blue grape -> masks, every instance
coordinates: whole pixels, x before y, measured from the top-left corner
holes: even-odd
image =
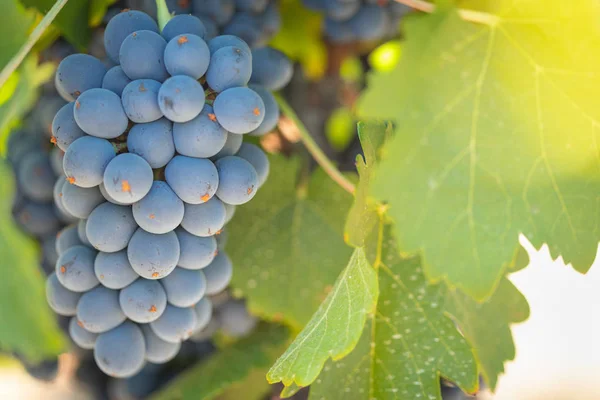
[[[236,36],[232,35],[220,35],[211,39],[208,43],[209,50],[211,55],[221,48],[232,46],[241,49],[247,53],[251,55],[251,50],[247,43],[240,38]]]
[[[200,331],[206,327],[210,321],[213,313],[213,306],[211,301],[208,297],[204,297],[194,306],[194,310],[196,314],[196,324],[194,330],[195,332]]]
[[[264,119],[265,111],[264,103],[259,95],[252,90],[246,87],[236,87],[225,90],[218,95],[213,104],[214,112],[219,123],[228,131],[232,133],[243,134],[251,132],[258,128]]]
[[[234,133],[228,132],[226,141],[224,147],[214,156],[210,158],[214,161],[220,158],[227,156],[235,155],[239,150],[243,142],[243,135]]]
[[[80,299],[77,305],[77,319],[81,323],[83,328],[92,333],[103,333],[116,327],[127,319],[119,304],[119,292],[100,285],[83,294]]]
[[[177,343],[187,339],[190,337],[196,324],[196,314],[192,308],[179,308],[168,304],[163,314],[157,320],[150,323],[150,325],[154,333],[160,338],[165,341],[173,343]]]
[[[237,36],[244,40],[251,48],[258,47],[264,45],[268,38],[263,33],[261,28],[259,19],[253,15],[248,13],[240,12],[241,13],[236,13],[230,22],[223,30],[224,34]]]
[[[220,328],[220,321],[216,318],[212,318],[204,328],[194,331],[192,337],[191,335],[191,339],[195,342],[204,342],[210,340]]]
[[[127,256],[127,252],[125,250],[113,253],[99,252],[95,258],[94,267],[95,274],[101,284],[108,288],[117,290],[125,287],[133,283],[139,276],[133,269],[130,264]]]
[[[57,179],[54,186],[53,193],[54,204],[59,212],[59,219],[61,214],[70,218],[76,218],[70,214],[65,208],[62,201],[62,196],[63,196],[62,192],[64,185],[68,183],[62,177]]]
[[[219,308],[219,319],[221,324],[221,328],[226,335],[236,338],[239,338],[247,335],[255,328],[258,323],[258,319],[249,313],[243,301],[239,300],[230,300]]]
[[[141,157],[135,154],[129,153],[125,153],[117,156],[109,162],[105,170],[103,181],[106,191],[110,197],[122,203],[128,204],[132,204],[142,199],[150,190],[153,180],[153,174],[152,169],[148,163]]]
[[[252,74],[252,54],[238,47],[229,46],[220,48],[213,53],[206,74],[206,81],[211,88],[217,92],[222,92],[227,89],[235,87],[247,85]]]
[[[28,201],[14,214],[15,219],[23,229],[24,231],[36,236],[44,236],[56,232],[60,227],[60,223],[56,214],[53,208],[50,204],[37,203]]]
[[[62,164],[63,166],[64,151],[59,148],[53,148],[50,153],[50,163],[53,171],[57,176],[61,176],[64,174]]]
[[[94,358],[99,368],[107,375],[117,378],[125,378],[133,376],[140,371],[143,367],[145,359],[145,344],[144,337],[141,330],[136,324],[129,322],[125,322],[119,326],[98,336],[94,350]]]
[[[141,328],[144,335],[146,347],[146,360],[152,363],[159,364],[165,363],[173,359],[179,352],[181,345],[178,341],[177,343],[166,342],[156,335],[152,329],[148,324],[143,324]]]
[[[229,258],[224,252],[218,254],[210,265],[202,270],[205,276],[207,284],[206,295],[214,295],[224,290],[229,284],[231,280],[233,271],[231,260]]]
[[[206,280],[202,271],[196,270],[192,270],[181,268],[175,268],[171,273],[160,281],[166,293],[168,302],[173,305],[179,307],[191,307],[197,303],[204,295],[206,288]]]
[[[253,144],[247,143],[243,143],[240,149],[236,155],[246,160],[253,166],[257,173],[258,179],[258,187],[262,186],[266,180],[269,174],[269,161],[264,151],[257,146]]]
[[[252,199],[255,195],[259,185],[258,175],[255,169],[249,162],[242,158],[234,156],[227,156],[216,161],[215,165],[217,169],[219,177],[219,185],[216,194],[219,199],[227,204],[238,205],[246,203]]]
[[[59,110],[66,104],[65,100],[60,97],[55,95],[49,96],[42,96],[38,101],[35,112],[31,115],[31,119],[35,121],[37,126],[35,127],[34,132],[44,133],[50,137],[52,133],[52,121]]]
[[[115,63],[120,63],[119,55],[121,46],[124,40],[131,34],[137,31],[146,30],[155,32],[159,32],[157,24],[151,17],[144,13],[139,11],[127,11],[116,15],[107,24],[104,34],[104,43],[107,54]]]
[[[44,153],[35,152],[26,155],[18,166],[17,175],[19,186],[25,196],[29,199],[42,202],[53,200],[54,180],[54,176],[48,155]]]
[[[58,232],[56,236],[55,250],[59,256],[66,252],[69,248],[80,245],[83,245],[83,243],[79,238],[76,225],[69,225]]]
[[[206,237],[200,237],[192,234],[181,228],[174,230],[180,243],[180,256],[178,264],[179,267],[194,270],[201,269],[209,265],[217,254],[217,242],[214,236]]]
[[[194,13],[208,17],[218,25],[224,25],[231,19],[235,12],[235,4],[234,0],[192,0]]]
[[[160,82],[150,79],[139,79],[131,82],[124,88],[121,99],[124,111],[129,119],[136,123],[147,123],[155,121],[163,117],[162,111],[158,105],[158,92],[161,86]]]
[[[359,1],[330,0],[325,0],[326,15],[333,20],[344,21],[349,19],[355,15],[361,6],[361,2]]]
[[[176,15],[166,24],[162,31],[162,35],[168,43],[170,41],[175,37],[184,34],[188,34],[195,35],[203,39],[205,38],[207,32],[206,28],[200,19],[192,15]]]
[[[217,243],[217,247],[218,251],[224,251],[228,238],[228,232],[227,230],[223,230],[217,235],[215,235]]]
[[[119,202],[111,197],[106,190],[103,183],[101,183],[98,187],[105,200],[111,203],[118,205],[129,205],[121,202]]]
[[[98,187],[86,188],[79,187],[65,182],[62,191],[62,204],[63,206],[69,214],[81,219],[86,219],[97,206],[104,202],[104,199]]]
[[[273,35],[279,31],[281,27],[282,21],[277,2],[270,2],[265,11],[261,14],[260,19],[261,24],[263,32],[269,35]]]
[[[167,295],[163,287],[158,281],[143,279],[139,279],[120,291],[119,301],[124,314],[130,319],[139,323],[148,323],[156,320],[164,313],[167,303]]]
[[[181,223],[184,213],[184,204],[166,182],[160,181],[154,181],[150,192],[140,201],[133,204],[133,215],[138,225],[143,229],[148,232],[156,234],[163,234],[172,231]]]
[[[134,270],[142,277],[148,279],[159,279],[164,277],[171,273],[178,263],[180,251],[179,242],[175,233],[171,232],[159,235],[146,232],[142,229],[138,229],[131,238],[127,250],[128,254],[128,258]]]
[[[206,29],[206,33],[204,37],[202,38],[206,41],[211,39],[215,37],[219,34],[219,28],[215,22],[208,17],[203,15],[196,16],[200,19]]]
[[[236,210],[236,206],[231,204],[223,203],[225,207],[226,214],[225,223],[226,225],[229,221],[230,222],[234,215]]]
[[[254,136],[261,136],[275,129],[280,117],[280,110],[275,98],[269,90],[257,85],[250,85],[250,88],[259,94],[265,106],[265,116],[262,122],[258,128],[248,134]]]
[[[173,124],[164,117],[156,121],[148,123],[134,125],[129,132],[127,139],[127,145],[129,152],[136,154],[145,159],[153,169],[163,168],[175,155],[175,146],[173,138]]]
[[[61,255],[56,263],[56,275],[63,286],[68,289],[75,292],[85,292],[97,286],[99,282],[94,273],[94,262],[96,255],[95,251],[85,246],[76,246],[70,248]]]
[[[281,89],[287,85],[291,79],[293,74],[293,65],[287,56],[280,51],[270,47],[262,47],[264,48],[254,49],[252,53],[252,75],[250,82],[261,86],[271,91],[276,91]]]
[[[183,34],[177,36],[170,40],[166,47],[164,55],[166,68],[170,75],[185,75],[197,80],[204,75],[209,67],[209,63],[211,63],[211,57],[209,49],[206,43],[201,37],[191,34]]]
[[[96,333],[89,332],[79,325],[76,317],[72,317],[69,322],[69,334],[71,338],[75,344],[84,349],[90,350],[94,348],[95,343],[98,336],[98,334]]]
[[[270,0],[236,0],[235,2],[237,11],[249,12],[256,13],[260,13],[264,12]]]
[[[53,267],[57,261],[59,256],[56,250],[56,235],[49,235],[41,239],[41,243],[43,258],[43,263],[46,263]],[[54,267],[49,269],[54,270]]]
[[[60,315],[67,316],[72,316],[76,314],[76,308],[82,293],[76,293],[65,288],[59,281],[55,273],[52,273],[48,278],[46,282],[46,295],[47,301],[53,311]]]
[[[159,105],[165,117],[174,122],[186,122],[192,120],[201,112],[205,102],[205,96],[203,86],[192,78],[184,75],[177,75],[166,80],[161,87],[159,91]]]
[[[25,359],[18,353],[14,353],[12,356],[18,359],[29,376],[37,380],[44,382],[52,383],[56,378],[58,374],[59,364],[57,358],[52,359],[44,360],[35,364],[30,363],[29,361]]]
[[[63,151],[67,151],[67,149],[73,141],[85,135],[85,133],[77,124],[74,117],[74,109],[75,103],[71,102],[64,105],[56,114],[52,123],[52,141]]]
[[[325,35],[333,42],[342,44],[351,42],[357,39],[352,31],[347,21],[336,21],[327,17],[325,20],[324,29]]]
[[[367,5],[360,8],[360,10],[348,21],[348,25],[353,34],[360,40],[371,41],[377,40],[383,38],[385,35],[390,22],[389,17],[384,8],[374,5]]]
[[[123,70],[128,77],[133,80],[142,79],[150,79],[162,82],[169,76],[164,64],[164,53],[167,42],[158,33],[148,30],[141,30],[132,33],[126,37],[121,46],[119,54],[120,64]]]
[[[126,206],[120,206],[109,202],[105,202],[94,209],[87,220],[86,225],[86,237],[93,247],[100,251],[107,252],[115,252],[120,251],[126,248],[137,227],[131,208]]]
[[[75,102],[74,113],[74,117],[77,124],[87,134],[101,138],[110,139],[118,137],[125,132],[128,126],[128,119],[118,95],[108,89],[95,88],[84,92]]]
[[[102,62],[95,57],[85,54],[74,54],[66,57],[58,66],[55,77],[55,83],[57,90],[66,101],[73,101],[86,91],[95,88],[100,88],[102,85],[102,81],[106,72],[106,68]]]
[[[181,226],[188,232],[201,237],[208,237],[214,235],[224,227],[226,215],[225,208],[222,202],[216,198],[211,198],[208,202],[201,204],[185,204],[185,211]]]
[[[209,297],[212,303],[214,309],[217,309],[227,303],[228,301],[232,300],[232,297],[229,291],[222,291],[220,292],[209,296]]]
[[[88,239],[87,236],[86,232],[87,220],[83,219],[79,221],[77,225],[77,230],[78,236],[82,243],[86,245],[91,246],[91,244]]]
[[[216,192],[219,184],[217,171],[214,164],[210,160],[193,158],[184,156],[175,156],[169,163],[166,168],[165,173],[166,180],[169,185],[178,196],[182,200],[186,203],[193,204],[200,204],[205,202],[212,198]]]
[[[186,123],[175,123],[173,126],[173,139],[178,153],[185,156],[201,158],[208,158],[213,156],[223,149],[228,137],[228,133],[217,121],[211,105],[205,105],[202,111],[197,117]]]
[[[103,80],[102,84],[102,88],[109,90],[121,97],[123,90],[132,80],[126,75],[121,66],[117,65],[108,70]]]
[[[102,183],[105,169],[108,164],[116,155],[115,150],[110,142],[104,139],[88,136],[84,136],[74,141],[67,150],[63,159],[63,168],[69,182],[78,186],[87,188],[96,186]]]

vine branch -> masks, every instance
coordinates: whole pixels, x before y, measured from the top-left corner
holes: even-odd
[[[457,11],[459,15],[463,20],[488,25],[496,25],[500,19],[499,17],[488,13],[471,10],[459,9]],[[416,10],[428,13],[433,13],[437,7],[433,4],[422,0],[393,0],[398,3],[403,4]]]
[[[315,160],[323,169],[338,185],[351,194],[355,194],[355,185],[346,178],[329,159],[310,135],[304,125],[300,120],[292,108],[282,96],[276,93],[274,95],[280,107],[285,115],[295,124],[303,143],[308,151]]]

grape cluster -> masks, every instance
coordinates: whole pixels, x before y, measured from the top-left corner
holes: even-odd
[[[326,17],[324,27],[325,35],[334,43],[347,43],[357,41],[378,41],[388,37],[392,37],[397,34],[399,21],[406,13],[410,11],[410,7],[391,0],[302,0],[307,8],[324,13]]]
[[[164,363],[177,356],[182,342],[192,336],[199,341],[208,337],[219,327],[234,335],[251,328],[257,322],[249,316],[243,329],[231,321],[243,321],[244,303],[226,302],[219,318],[211,318],[214,306],[210,298],[226,289],[232,276],[232,262],[222,250],[226,236],[222,229],[233,216],[236,207],[250,201],[269,174],[269,161],[260,147],[242,141],[244,135],[261,136],[275,127],[280,113],[271,91],[285,86],[291,77],[291,62],[273,49],[252,49],[236,35],[223,35],[207,40],[207,30],[201,20],[191,15],[179,15],[170,20],[161,32],[153,18],[140,11],[125,11],[114,16],[105,28],[104,39],[106,54],[116,65],[109,69],[98,59],[86,54],[72,54],[60,62],[55,79],[56,90],[68,103],[61,106],[51,123],[51,140],[64,154],[58,180],[52,185],[53,177],[44,177],[44,185],[28,183],[27,188],[45,189],[41,200],[55,202],[58,213],[79,221],[64,228],[56,239],[55,271],[47,279],[48,304],[60,315],[71,317],[68,330],[74,342],[84,349],[93,349],[96,363],[103,372],[114,377],[130,377],[140,371],[145,362]],[[268,72],[255,70],[255,65],[270,65]],[[33,169],[47,173],[46,165]]]

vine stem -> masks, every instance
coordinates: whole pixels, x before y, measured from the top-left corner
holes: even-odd
[[[69,0],[58,0],[31,33],[26,41],[22,46],[17,53],[3,69],[0,73],[0,88],[4,85],[11,75],[18,67],[48,27],[56,17],[60,11]]]
[[[341,187],[349,193],[354,194],[355,192],[355,185],[346,178],[329,159],[310,135],[304,125],[300,120],[292,108],[280,94],[276,93],[274,95],[279,105],[283,112],[295,125],[300,135],[302,141],[308,151],[315,160],[329,176],[333,180]]]
[[[457,12],[462,19],[468,21],[488,25],[496,25],[500,20],[500,18],[494,15],[488,13],[471,10],[461,9],[457,10]],[[433,13],[437,7],[433,4],[422,0],[393,0],[398,3],[403,4],[417,10],[428,13]]]

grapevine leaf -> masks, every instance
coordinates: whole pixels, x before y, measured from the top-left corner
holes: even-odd
[[[89,8],[89,24],[91,27],[95,27],[101,24],[104,17],[109,7],[114,4],[117,0],[91,0]]]
[[[311,399],[401,399],[441,399],[439,379],[441,375],[451,380],[464,390],[474,392],[478,387],[477,366],[472,349],[444,311],[445,284],[430,285],[423,274],[419,257],[404,258],[399,255],[390,225],[381,225],[368,240],[369,247],[376,247],[370,252],[376,260],[380,291],[376,313],[367,323],[357,346],[349,356],[334,363],[328,363],[316,383],[311,386]]]
[[[271,175],[252,201],[238,208],[235,217],[227,226],[229,237],[227,251],[235,266],[232,283],[235,295],[247,297],[250,310],[266,319],[284,322],[298,331],[303,327],[326,296],[339,273],[350,257],[353,250],[343,243],[343,223],[353,197],[338,186],[320,169],[315,171],[306,182],[301,182],[298,189],[296,184],[300,163],[299,158],[287,159],[281,156],[271,156]]]
[[[257,369],[266,369],[274,360],[282,349],[288,336],[287,330],[281,326],[262,324],[248,337],[236,342],[230,346],[219,350],[216,354],[204,362],[200,363],[179,376],[165,388],[152,397],[153,400],[206,400],[214,398],[219,395],[227,396],[227,389],[240,382],[255,373]]]
[[[286,386],[304,387],[310,385],[318,376],[325,362],[330,358],[335,360],[343,357],[352,351],[360,337],[368,314],[373,313],[377,302],[378,290],[376,273],[367,260],[364,249],[356,248],[347,266],[338,279],[330,293],[309,322],[286,351],[276,362],[267,374],[267,378],[270,383],[282,382]]]
[[[0,70],[5,66],[18,51],[23,44],[27,39],[29,29],[35,20],[35,14],[26,11],[22,5],[14,1],[8,1],[2,5],[2,13],[0,13],[0,36],[2,39],[2,45],[0,48]]]
[[[0,348],[4,351],[16,351],[34,363],[58,355],[64,348],[65,342],[54,315],[46,303],[44,280],[39,264],[35,243],[24,235],[13,223],[11,215],[11,207],[15,184],[9,168],[5,163],[0,163],[0,213],[1,217],[0,232],[0,252],[2,259],[0,266],[0,322]]]
[[[480,300],[487,298],[499,283],[517,248],[519,232],[525,234],[537,248],[547,241],[553,256],[560,255],[578,271],[586,273],[595,258],[599,235],[599,219],[589,213],[597,209],[597,194],[600,188],[600,161],[597,144],[600,124],[600,37],[597,28],[600,12],[596,1],[584,0],[576,2],[529,0],[517,2],[510,0],[460,1],[461,7],[481,12],[470,16],[481,23],[464,22],[453,9],[444,9],[432,15],[422,15],[405,19],[406,40],[402,58],[395,71],[373,75],[359,106],[362,116],[392,119],[398,123],[398,134],[385,150],[385,155],[372,185],[372,194],[390,204],[390,215],[395,219],[400,252],[422,251],[425,274],[434,282],[444,279]]]
[[[237,400],[241,399],[250,400],[263,400],[267,398],[267,394],[271,391],[270,384],[265,380],[265,376],[268,370],[268,367],[252,369],[244,380],[235,383],[231,385],[220,395],[216,397],[219,400]]]

